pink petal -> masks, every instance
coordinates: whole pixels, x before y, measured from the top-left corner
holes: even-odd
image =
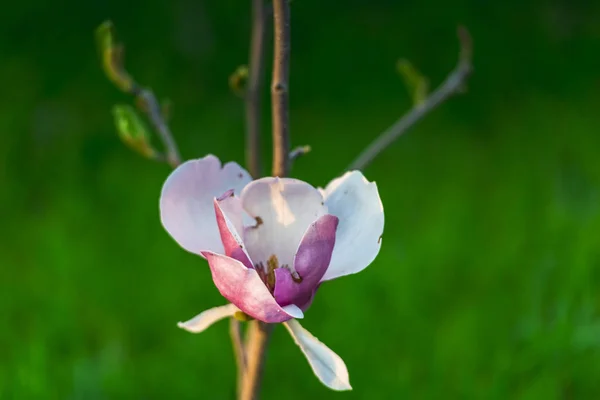
[[[276,301],[260,278],[256,270],[245,267],[241,262],[229,257],[211,252],[202,252],[203,256],[208,260],[214,283],[222,295],[242,311],[254,318],[267,323],[279,323],[295,318],[303,318],[302,310],[294,306],[282,308]]]
[[[225,197],[222,196],[218,199],[214,199],[214,208],[218,227],[224,250],[224,254],[241,262],[248,268],[253,268],[252,263],[244,247],[243,242],[238,233],[234,222],[223,211],[222,206],[229,208],[233,219],[241,226],[242,218],[242,213],[241,202],[238,198],[234,196],[233,191],[228,191]]]
[[[339,225],[336,235],[336,242],[329,267],[321,281],[330,280],[342,276],[359,272],[366,268],[376,257],[380,249],[384,223],[384,211],[376,184],[367,180],[360,171],[351,171],[329,183],[323,193],[329,212],[339,218]]]
[[[335,243],[338,218],[328,214],[321,217],[310,225],[303,237],[294,258],[294,269],[301,279],[300,283],[294,280],[289,270],[285,268],[279,268],[275,270],[276,283],[274,293],[275,298],[280,305],[295,304],[299,306],[304,305],[308,306],[319,283],[328,268]]]
[[[246,228],[244,234],[244,242],[251,259],[255,264],[262,263],[266,264],[272,255],[276,256],[280,265],[292,265],[295,252],[308,226],[318,218],[327,213],[327,208],[319,191],[307,183],[299,180],[288,178],[262,178],[252,182],[245,187],[240,196],[245,210],[253,217],[257,218],[257,223],[255,227]]]
[[[213,207],[213,199],[231,189],[238,194],[251,180],[249,174],[236,163],[231,162],[221,166],[220,160],[211,154],[201,159],[187,161],[175,169],[169,176],[163,185],[160,201],[161,222],[170,235],[187,251],[198,254],[203,250],[222,252],[223,248],[219,235]]]

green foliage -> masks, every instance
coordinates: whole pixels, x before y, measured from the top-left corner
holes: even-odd
[[[127,145],[134,150],[147,158],[152,158],[156,156],[156,152],[152,147],[150,143],[150,136],[146,125],[131,105],[115,105],[112,110],[116,128],[120,138]]]
[[[434,86],[456,65],[456,21],[464,22],[474,36],[475,73],[469,83],[470,92],[445,104],[385,152],[364,174],[377,182],[386,211],[385,241],[377,261],[362,273],[324,284],[302,324],[345,359],[354,391],[334,394],[321,386],[285,330],[276,328],[267,362],[263,398],[404,399],[600,399],[600,193],[598,61],[593,38],[600,12],[600,5],[538,1],[470,2],[409,1],[349,2],[341,10],[338,2],[294,1],[290,95],[293,144],[311,143],[312,153],[294,165],[294,176],[323,187],[377,134],[411,106],[393,65],[400,54],[424,70]],[[181,2],[88,3],[71,0],[66,5],[36,1],[34,14],[24,2],[8,2],[2,12],[0,119],[0,316],[0,399],[233,399],[235,374],[226,321],[196,336],[175,326],[209,307],[226,304],[212,284],[206,262],[178,247],[160,225],[157,206],[161,186],[171,168],[131,155],[117,137],[109,109],[126,97],[109,84],[98,65],[89,30],[107,15],[114,19],[132,51],[127,60],[137,78],[170,95],[178,104],[171,127],[186,159],[212,153],[224,160],[243,161],[244,112],[240,100],[231,94],[227,80],[231,70],[247,59],[249,1]]]

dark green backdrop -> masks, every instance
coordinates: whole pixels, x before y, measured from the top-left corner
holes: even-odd
[[[292,8],[291,123],[293,145],[311,144],[314,152],[296,163],[293,175],[320,186],[339,174],[360,150],[410,106],[406,91],[394,68],[398,57],[407,57],[437,84],[456,63],[456,24],[468,25],[475,41],[475,72],[467,95],[452,99],[385,152],[364,173],[378,184],[386,212],[385,240],[379,258],[364,272],[323,286],[303,324],[345,359],[355,391],[341,394],[328,391],[313,376],[306,361],[283,329],[276,329],[270,350],[263,393],[265,399],[335,398],[342,399],[586,399],[600,398],[600,28],[600,1],[503,1],[477,0],[337,1],[293,0]],[[127,64],[138,80],[176,103],[171,125],[185,159],[214,153],[224,160],[243,162],[243,109],[239,99],[228,91],[227,76],[247,59],[250,1],[38,1],[3,3],[0,22],[0,399],[233,399],[235,374],[226,321],[197,336],[178,329],[175,324],[224,301],[212,284],[206,262],[180,249],[160,226],[157,197],[170,168],[143,159],[124,147],[115,133],[110,110],[113,103],[130,101],[106,80],[99,66],[93,36],[96,25],[111,17],[127,45]],[[268,134],[269,110],[265,109],[265,138]]]

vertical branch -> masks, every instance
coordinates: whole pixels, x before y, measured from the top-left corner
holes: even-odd
[[[273,0],[274,24],[274,50],[273,73],[271,88],[272,102],[273,142],[273,176],[285,177],[290,172],[289,106],[288,89],[290,50],[290,15],[289,0]],[[248,329],[248,334],[246,342],[246,368],[240,393],[240,400],[257,400],[262,378],[267,346],[274,326],[258,321],[252,321]]]
[[[250,323],[247,334],[246,349],[247,367],[243,379],[239,399],[242,400],[254,400],[258,399],[263,372],[267,346],[273,329],[273,325],[267,324],[256,320]]]
[[[266,8],[263,0],[252,0],[252,26],[249,61],[249,76],[247,84],[245,99],[246,111],[246,152],[247,166],[251,175],[255,178],[259,178],[261,174],[260,151],[261,107],[261,90],[263,81],[264,59],[264,47],[266,24]]]
[[[238,393],[238,397],[241,393],[241,390],[246,367],[245,352],[243,344],[240,321],[233,317],[230,320],[230,334],[232,341],[234,354],[237,366],[237,380],[236,385]]]
[[[272,100],[273,144],[274,148],[273,161],[273,176],[288,176],[290,165],[289,155],[290,151],[289,126],[289,98],[288,89],[290,54],[290,13],[289,0],[273,0],[274,22],[274,51],[273,72],[271,88]]]

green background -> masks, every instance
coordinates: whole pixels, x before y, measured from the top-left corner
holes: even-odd
[[[586,399],[600,398],[600,41],[600,1],[498,1],[482,0],[340,1],[294,0],[292,4],[291,126],[293,145],[312,144],[313,152],[296,163],[292,174],[319,187],[338,175],[368,143],[410,107],[410,99],[394,65],[399,57],[407,57],[437,85],[455,65],[457,53],[456,25],[463,22],[475,39],[475,70],[467,94],[450,100],[388,149],[364,173],[378,183],[387,218],[381,254],[366,271],[324,285],[302,324],[345,359],[355,391],[335,394],[321,385],[284,329],[276,329],[268,357],[263,394],[265,399],[343,398],[350,399]],[[137,79],[176,104],[170,124],[185,159],[212,153],[224,160],[243,162],[244,112],[242,102],[228,91],[228,75],[247,60],[250,1],[40,1],[3,3],[0,21],[0,399],[233,399],[235,374],[226,321],[197,336],[176,328],[176,323],[223,302],[203,260],[182,250],[159,225],[158,195],[170,168],[133,154],[117,138],[110,111],[113,104],[132,101],[107,81],[99,65],[92,32],[105,18],[112,18],[127,49],[127,66]],[[265,155],[269,155],[268,91],[265,87]]]

